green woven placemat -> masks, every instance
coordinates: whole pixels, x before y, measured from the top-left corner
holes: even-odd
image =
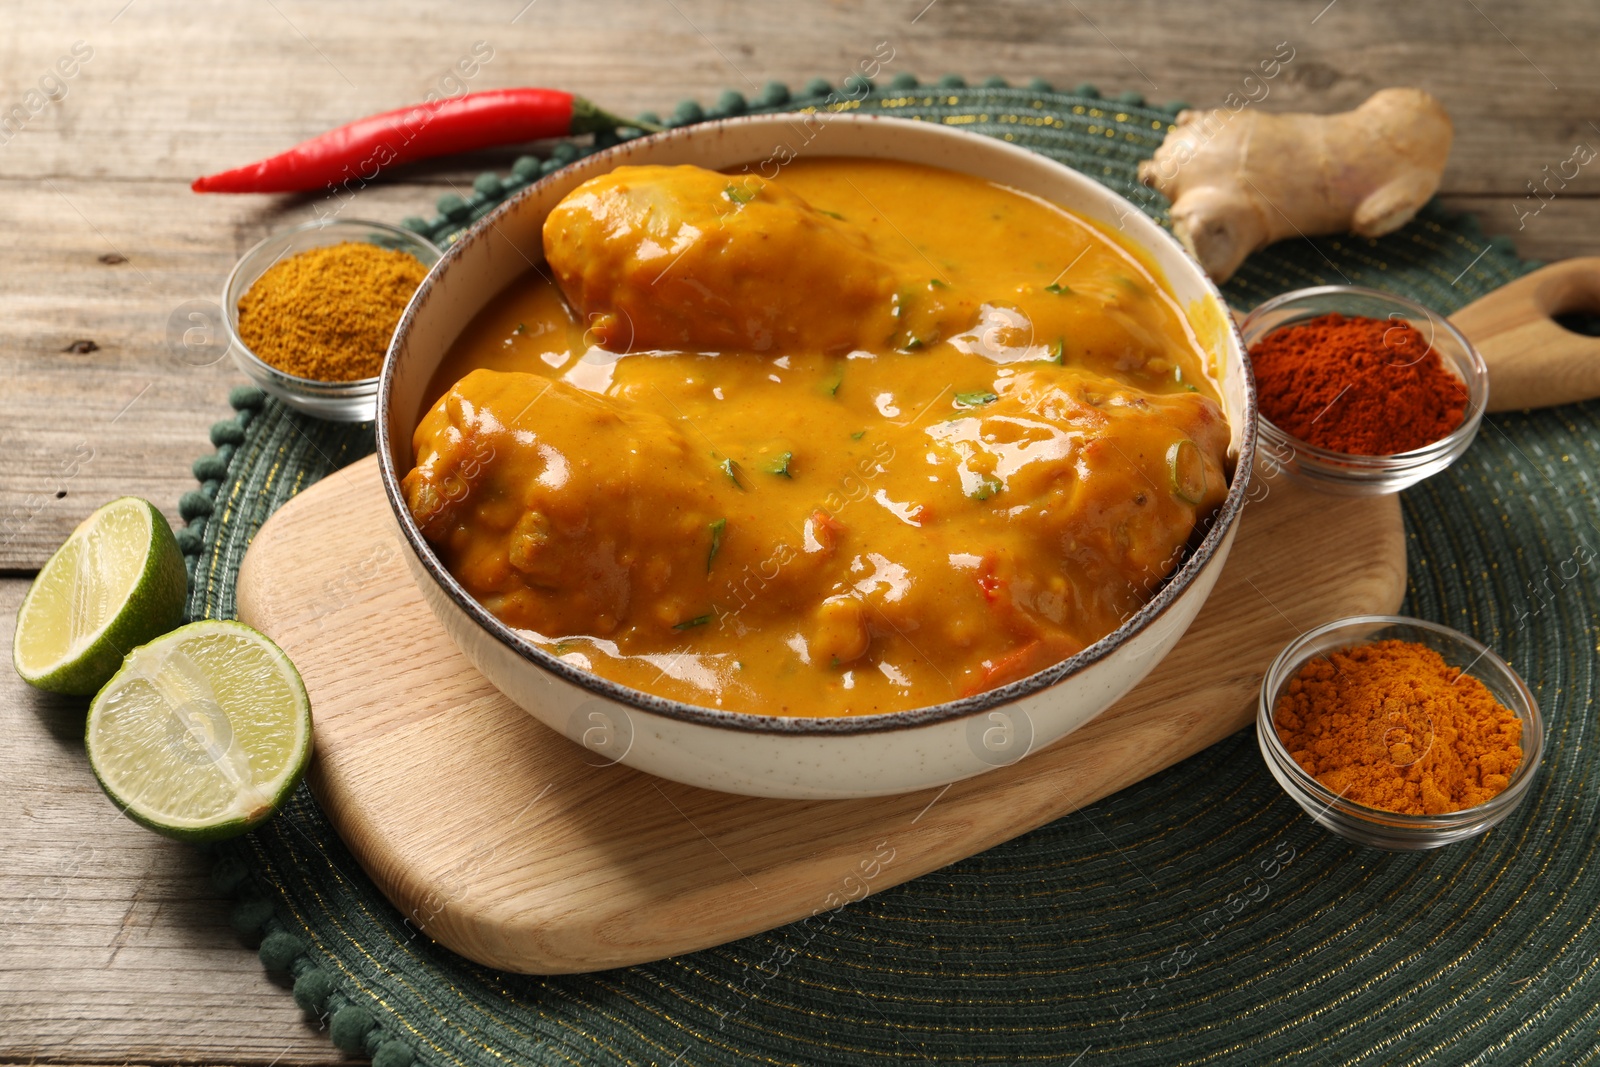
[[[1584,404],[1530,414],[1494,416],[1456,467],[1402,496],[1410,558],[1406,612],[1457,626],[1500,650],[1533,686],[1547,717],[1546,762],[1530,798],[1503,826],[1474,842],[1427,854],[1391,855],[1355,847],[1319,829],[1275,786],[1247,730],[1117,795],[972,859],[850,905],[804,930],[794,926],[660,963],[585,976],[530,978],[484,969],[434,944],[406,923],[365,877],[305,790],[261,831],[216,849],[216,884],[239,895],[233,919],[338,1047],[374,1055],[377,1064],[874,1064],[959,1062],[1165,1065],[1301,1057],[1313,1063],[1584,1061],[1600,1055],[1596,845],[1600,750],[1594,735],[1597,514],[1591,494],[1600,460],[1600,405]],[[1157,146],[1174,111],[1080,89],[917,86],[904,77],[869,92],[814,84],[794,100],[773,88],[752,104],[726,93],[713,114],[828,105],[947,122],[1024,145],[1089,173],[1163,219],[1163,202],[1134,183],[1135,164]],[[241,388],[233,394],[238,415],[213,427],[218,453],[195,464],[202,487],[181,501],[194,577],[190,613],[196,617],[232,617],[237,564],[258,525],[296,491],[373,449],[370,429],[321,424]],[[1529,269],[1472,223],[1431,206],[1401,232],[1380,240],[1332,238],[1281,244],[1251,258],[1226,292],[1242,308],[1288,288],[1346,280],[1402,293],[1447,313]],[[483,176],[469,199],[445,197],[438,218],[407,223],[443,241],[526,182],[580,154],[568,144],[551,161],[519,160],[510,177]],[[675,123],[707,117],[684,104]]]

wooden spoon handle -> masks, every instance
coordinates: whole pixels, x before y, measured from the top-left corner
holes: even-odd
[[[1552,315],[1581,310],[1600,311],[1600,257],[1585,257],[1556,262],[1508,284],[1456,312],[1449,319],[1483,355],[1490,377],[1488,411],[1516,410],[1568,403],[1600,396],[1600,339],[1568,331],[1553,320]]]

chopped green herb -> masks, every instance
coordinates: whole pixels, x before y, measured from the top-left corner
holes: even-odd
[[[674,625],[673,629],[679,631],[691,629],[709,623],[714,617],[714,613],[708,613],[703,615],[686,620]]]
[[[1045,287],[1045,291],[1059,295],[1065,295],[1073,293],[1070,287],[1057,283],[1052,283]]]
[[[851,439],[859,441],[868,432],[864,429],[851,434]]]
[[[1064,339],[1059,338],[1049,346],[1047,358],[1043,361],[1060,365],[1064,365]]]
[[[1144,291],[1140,284],[1133,279],[1122,275],[1117,275],[1114,279],[1115,282],[1131,294],[1136,296],[1143,295]]]
[[[1198,388],[1184,379],[1183,371],[1181,365],[1174,367],[1174,374],[1175,382],[1191,392],[1199,392]]]
[[[744,488],[739,475],[741,467],[731,458],[724,458],[719,465],[724,474],[738,487],[742,489]]]
[[[790,463],[793,457],[792,452],[784,451],[762,468],[767,473],[784,477],[792,477],[790,469]]]
[[[957,404],[964,407],[979,407],[996,401],[999,397],[995,393],[984,390],[955,393],[954,400]]]
[[[759,190],[746,187],[741,187],[730,183],[724,190],[722,195],[730,201],[740,204],[748,203],[756,197]]]
[[[554,655],[559,656],[565,655],[567,651],[571,648],[571,643],[567,641],[558,641],[553,647],[552,651]]]
[[[934,278],[929,280],[929,288],[950,288],[949,283],[939,278]]]
[[[1173,444],[1169,449],[1166,456],[1172,493],[1178,500],[1191,505],[1199,505],[1205,496],[1207,482],[1204,460],[1199,448],[1192,440],[1184,439]]]
[[[821,383],[822,391],[831,396],[836,396],[842,382],[844,365],[839,362],[828,376]]]
[[[908,333],[907,339],[901,348],[902,351],[916,351],[925,347],[925,343],[918,337],[914,334]]]
[[[526,333],[526,324],[519,322],[513,331],[514,334],[519,335]]]
[[[817,209],[820,213],[841,221],[847,221],[844,216],[838,213],[824,209]]]
[[[710,537],[710,545],[707,558],[706,569],[709,574],[713,563],[720,549],[723,535],[727,525],[727,521],[724,517],[709,523]]]

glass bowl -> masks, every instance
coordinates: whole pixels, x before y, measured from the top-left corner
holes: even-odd
[[[263,273],[282,259],[307,250],[349,241],[364,241],[411,254],[430,269],[443,254],[439,248],[421,236],[387,223],[356,219],[316,220],[269,236],[250,249],[233,268],[224,285],[222,304],[230,349],[239,368],[259,386],[297,410],[324,419],[346,422],[371,421],[375,415],[379,376],[344,382],[325,382],[289,374],[261,360],[242,340],[238,331],[238,306],[241,298]]]
[[[1427,337],[1447,369],[1461,379],[1468,389],[1468,401],[1462,424],[1444,438],[1408,452],[1378,456],[1356,455],[1319,448],[1287,433],[1262,414],[1259,418],[1260,437],[1259,458],[1269,475],[1282,471],[1294,479],[1337,495],[1378,495],[1396,492],[1446,469],[1467,449],[1477,432],[1488,401],[1488,371],[1483,359],[1469,341],[1445,318],[1408,299],[1360,287],[1335,285],[1294,290],[1261,304],[1244,319],[1239,329],[1247,351],[1267,334],[1334,311],[1347,316],[1407,321]]]
[[[1416,851],[1438,847],[1477,836],[1503,821],[1525,798],[1542,759],[1543,723],[1536,701],[1525,683],[1503,659],[1471,637],[1440,624],[1403,616],[1367,615],[1343,618],[1311,630],[1288,645],[1269,668],[1260,691],[1257,723],[1258,743],[1267,766],[1284,790],[1321,826],[1352,841],[1390,851]],[[1408,815],[1389,812],[1348,801],[1322,784],[1296,763],[1280,739],[1273,722],[1273,711],[1282,692],[1308,660],[1353,646],[1390,639],[1419,643],[1436,650],[1446,662],[1479,680],[1500,703],[1517,714],[1522,723],[1523,756],[1506,789],[1484,803],[1443,815]]]

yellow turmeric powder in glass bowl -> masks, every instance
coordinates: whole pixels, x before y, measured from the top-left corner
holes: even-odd
[[[1373,615],[1338,620],[1308,632],[1284,649],[1265,676],[1258,709],[1258,742],[1269,770],[1294,800],[1318,823],[1348,839],[1394,852],[1427,849],[1476,836],[1502,821],[1525,797],[1542,758],[1542,721],[1536,701],[1519,675],[1496,654],[1470,637],[1438,624],[1404,617]]]
[[[434,244],[409,231],[380,222],[355,219],[317,220],[267,237],[243,256],[225,283],[222,308],[236,365],[263,389],[304,413],[338,421],[367,421],[374,417],[380,368],[396,326],[413,293],[442,253]]]

